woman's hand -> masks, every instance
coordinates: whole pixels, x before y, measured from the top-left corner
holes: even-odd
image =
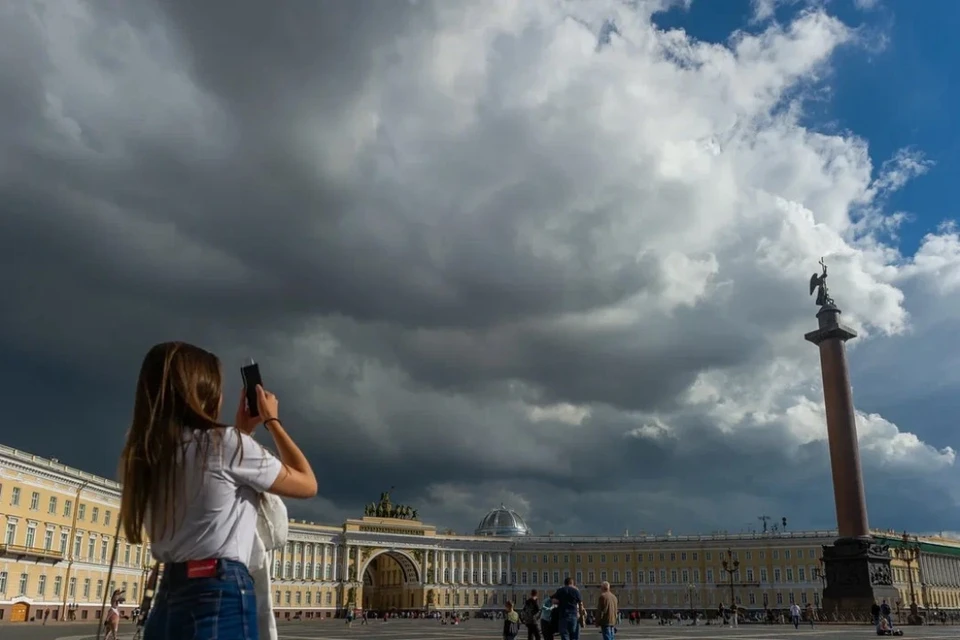
[[[235,419],[235,427],[242,432],[251,436],[259,424],[278,417],[278,401],[275,395],[263,389],[262,385],[257,385],[257,392],[258,416],[251,416],[247,408],[246,397],[246,388],[242,389]]]
[[[257,385],[257,397],[260,421],[265,423],[269,420],[273,420],[278,418],[279,402],[276,396],[263,388],[261,385]]]

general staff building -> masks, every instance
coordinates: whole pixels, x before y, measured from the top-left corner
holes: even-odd
[[[442,532],[421,520],[413,509],[392,505],[386,493],[379,502],[358,510],[358,517],[333,526],[292,520],[286,547],[273,553],[272,569],[275,613],[281,618],[338,617],[348,608],[376,610],[473,612],[501,608],[506,600],[519,600],[532,588],[551,591],[573,576],[589,602],[595,599],[602,581],[610,581],[625,611],[655,612],[714,609],[733,600],[747,610],[784,609],[793,603],[819,608],[823,584],[821,548],[835,539],[835,531],[803,531],[713,535],[645,535],[601,536],[532,535],[520,515],[504,506],[490,511],[471,535]],[[139,604],[152,562],[149,545],[133,545],[116,536],[121,484],[38,456],[0,445],[0,621],[100,618],[103,595],[121,587],[127,593],[126,610]],[[888,545],[900,600],[890,606],[906,608],[915,601],[922,611],[960,611],[960,543],[951,539],[875,531],[877,541]],[[116,564],[108,586],[108,566],[116,547]]]

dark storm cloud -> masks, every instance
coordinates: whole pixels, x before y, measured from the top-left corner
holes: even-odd
[[[784,495],[822,494],[828,480],[821,442],[797,449],[780,415],[764,430],[728,433],[684,397],[704,372],[749,370],[784,352],[779,332],[813,319],[792,274],[754,265],[755,237],[781,234],[782,219],[727,221],[734,229],[705,242],[700,236],[723,212],[699,214],[702,200],[723,202],[726,191],[700,193],[687,176],[661,177],[678,160],[656,156],[669,145],[631,142],[626,135],[648,125],[631,114],[578,119],[596,107],[589,86],[536,110],[517,101],[529,87],[565,67],[544,59],[541,26],[524,31],[537,46],[505,34],[481,46],[453,28],[484,4],[326,2],[322,3],[156,2],[9,4],[0,9],[0,60],[0,114],[0,269],[9,276],[0,328],[0,381],[12,403],[8,443],[112,477],[141,356],[152,343],[173,338],[199,343],[221,355],[227,375],[226,410],[232,416],[242,357],[257,357],[292,429],[319,470],[323,500],[291,509],[320,519],[352,515],[391,484],[429,520],[470,528],[497,497],[534,500],[531,518],[539,530],[608,532],[672,521],[699,528],[730,515],[721,498],[733,490],[745,510],[765,508]],[[444,41],[466,46],[462,67],[481,59],[487,67],[476,106],[460,111],[455,100],[476,86],[442,87]],[[797,499],[809,521],[823,520],[823,504]],[[617,119],[629,121],[622,134],[604,131]],[[552,405],[583,415],[572,420]]]

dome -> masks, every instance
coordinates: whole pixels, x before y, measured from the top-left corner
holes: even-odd
[[[475,535],[482,536],[500,536],[509,537],[530,535],[530,530],[520,515],[501,504],[499,508],[491,511],[485,516],[475,531]]]

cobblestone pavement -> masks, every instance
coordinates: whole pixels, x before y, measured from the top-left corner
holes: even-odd
[[[473,620],[458,626],[444,626],[435,621],[410,621],[396,620],[384,623],[373,621],[366,625],[355,624],[349,628],[339,620],[324,621],[282,622],[278,625],[280,640],[493,640],[500,638],[501,622]],[[777,640],[793,638],[800,640],[855,640],[861,638],[878,638],[873,630],[865,626],[823,626],[813,629],[805,626],[796,631],[790,625],[774,626],[758,625],[744,626],[734,629],[713,626],[683,627],[662,627],[651,624],[623,625],[616,637],[621,640]],[[46,626],[0,623],[0,639],[5,640],[94,640],[97,629],[89,624],[55,624]],[[912,640],[938,640],[960,637],[960,627],[904,627],[905,638]],[[581,632],[581,640],[599,639],[599,633],[593,628]],[[133,628],[121,629],[120,640],[132,640]],[[518,640],[525,640],[526,633],[522,632]]]

